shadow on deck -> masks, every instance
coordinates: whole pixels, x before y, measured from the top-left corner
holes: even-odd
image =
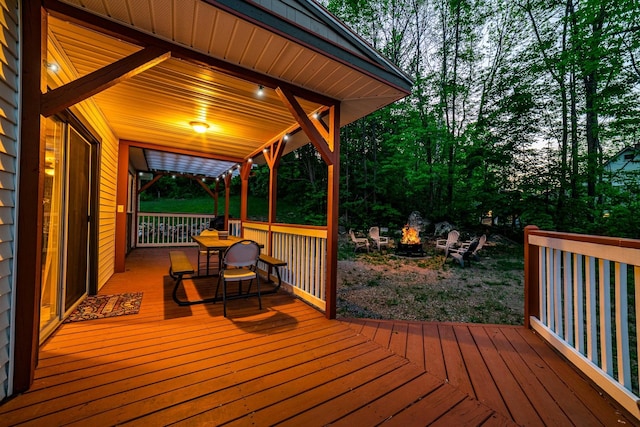
[[[35,381],[31,390],[0,405],[0,425],[168,425],[325,425],[366,426],[382,424],[407,426],[422,425],[613,425],[632,424],[539,338],[523,327],[369,320],[331,321],[306,304],[283,293],[263,296],[263,311],[258,310],[256,298],[228,302],[229,319],[222,316],[222,303],[179,307],[170,299],[173,284],[167,273],[169,261],[167,249],[138,249],[127,258],[127,272],[113,276],[100,293],[144,292],[141,310],[135,315],[65,324],[42,346]],[[191,300],[211,296],[212,283],[200,278],[196,283],[187,280],[185,293]],[[196,248],[187,248],[190,256],[196,257]]]

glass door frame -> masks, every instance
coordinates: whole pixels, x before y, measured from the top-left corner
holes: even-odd
[[[89,191],[87,249],[87,282],[86,293],[90,295],[96,294],[98,290],[98,230],[99,219],[98,210],[99,185],[98,181],[100,152],[101,145],[99,139],[95,137],[95,132],[90,131],[91,127],[86,125],[68,111],[49,119],[59,123],[62,127],[62,152],[55,158],[61,165],[60,170],[64,175],[59,223],[59,232],[57,241],[58,253],[56,262],[60,272],[57,278],[57,314],[44,325],[40,321],[40,344],[60,325],[64,319],[84,298],[80,298],[72,307],[65,307],[65,289],[66,277],[68,220],[69,158],[68,160],[70,132],[75,131],[90,147]],[[41,280],[45,280],[44,273]],[[42,307],[43,300],[39,303]]]

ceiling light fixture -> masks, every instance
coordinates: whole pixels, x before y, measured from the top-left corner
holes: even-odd
[[[208,123],[197,121],[193,121],[189,123],[195,132],[200,133],[204,133],[209,127]]]
[[[57,73],[59,70],[59,66],[55,63],[50,63],[46,62],[46,68],[50,71],[54,73]]]
[[[261,85],[259,85],[258,93],[257,91],[258,96],[263,96],[264,92],[264,87]]]

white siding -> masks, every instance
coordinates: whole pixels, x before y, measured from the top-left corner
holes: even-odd
[[[13,258],[15,251],[14,236],[16,164],[18,125],[18,97],[19,87],[18,72],[19,68],[18,47],[18,0],[0,0],[0,23],[3,35],[0,39],[0,61],[3,72],[0,78],[0,400],[6,397],[10,390],[11,373],[12,323],[13,319],[12,302],[13,279],[12,274]]]
[[[624,186],[626,181],[639,182],[640,166],[640,144],[638,144],[634,147],[626,147],[604,164],[604,170],[608,174],[604,179],[609,179],[614,186]]]
[[[99,218],[98,261],[98,290],[102,287],[113,274],[115,270],[115,229],[117,176],[118,154],[119,142],[108,126],[103,116],[92,101],[86,101],[73,108],[74,113],[83,117],[87,120],[99,135],[101,139],[99,188],[99,198],[98,202]]]
[[[117,172],[118,153],[119,143],[118,139],[108,125],[106,119],[93,101],[89,99],[72,107],[71,111],[77,116],[86,120],[97,133],[101,141],[100,148],[100,154],[99,198],[98,202],[99,218],[98,259],[98,289],[100,289],[113,274],[115,270],[115,231]],[[67,64],[64,55],[56,44],[49,40],[48,53],[57,64],[65,64],[56,75],[50,76],[52,85],[61,85],[80,77],[72,69],[71,65]]]

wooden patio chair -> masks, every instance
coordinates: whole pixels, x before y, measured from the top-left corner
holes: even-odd
[[[389,242],[389,238],[385,236],[380,236],[380,232],[379,227],[375,226],[369,229],[369,237],[377,246],[378,251],[380,251],[382,247],[387,247],[388,249]]]
[[[249,293],[254,278],[257,283],[257,295],[259,303],[259,309],[262,310],[261,300],[260,281],[257,264],[260,256],[260,247],[256,242],[249,240],[242,240],[230,246],[224,253],[216,288],[215,298],[217,299],[221,280],[222,282],[223,304],[223,313],[225,318],[227,316],[226,305],[228,299],[244,298],[255,295]],[[238,282],[238,291],[232,296],[228,296],[227,287],[228,282]],[[246,293],[242,293],[242,282],[249,280],[249,286]]]
[[[459,262],[463,268],[467,262],[470,264],[471,258],[478,259],[477,254],[486,241],[486,235],[484,235],[479,238],[474,239],[469,243],[462,246],[458,248],[449,249],[449,253],[455,260]]]
[[[486,235],[483,234],[480,238],[475,239],[468,241],[466,241],[461,244],[461,248],[467,248],[472,244],[474,240],[478,240],[478,244],[475,250],[472,255],[474,259],[478,260],[478,256],[477,254],[485,244],[487,239]]]
[[[355,234],[351,228],[349,231],[349,233],[352,241],[355,245],[354,252],[355,252],[360,248],[366,248],[367,252],[369,252],[370,243],[369,242],[368,238],[360,238],[355,236]]]
[[[458,241],[459,237],[459,231],[453,230],[448,233],[447,239],[437,239],[435,247],[437,250],[443,250],[445,253],[445,258],[450,248],[455,247]]]

